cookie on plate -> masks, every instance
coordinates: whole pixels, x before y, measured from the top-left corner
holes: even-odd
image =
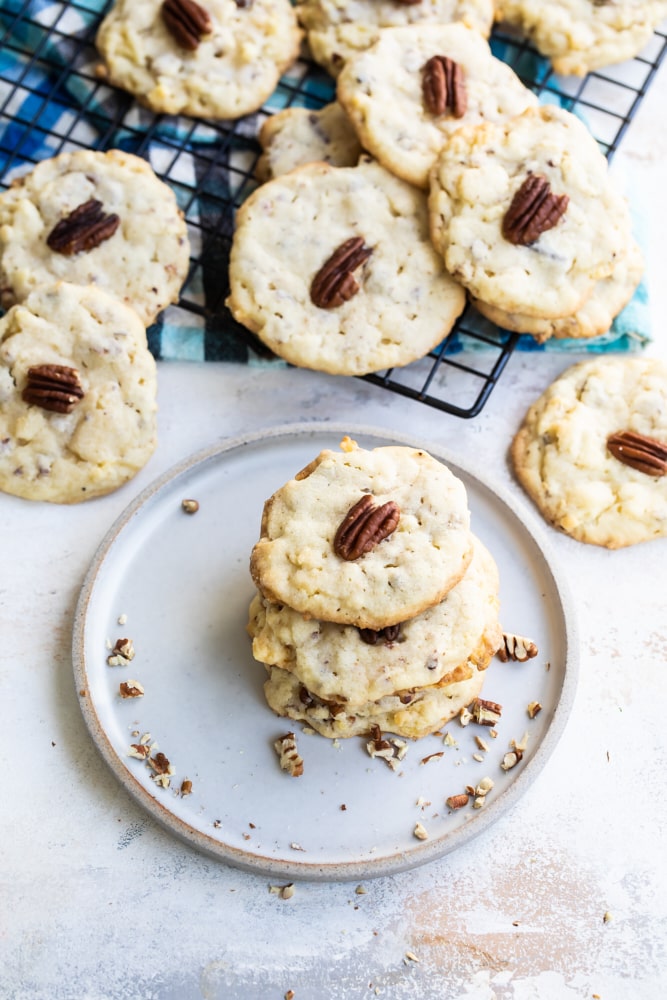
[[[156,366],[147,346],[145,328],[135,312],[98,288],[59,283],[33,291],[23,304],[13,306],[0,321],[0,490],[23,498],[67,504],[83,501],[113,491],[132,478],[145,464],[156,447]]]
[[[149,164],[139,157],[115,149],[105,152],[82,150],[44,160],[0,196],[0,297],[4,307],[23,300],[34,290],[59,280],[85,286],[92,283],[133,307],[147,327],[168,304],[176,301],[189,267],[189,245],[185,222],[172,190],[156,176]]]
[[[297,0],[297,14],[300,22],[306,30],[309,49],[315,61],[325,67],[332,76],[336,76],[349,58],[373,44],[383,29],[422,22],[434,25],[458,21],[466,23],[486,37],[490,34],[494,13],[494,0],[422,0],[416,3],[409,0]]]
[[[284,174],[299,166],[318,161],[340,167],[355,166],[363,152],[353,126],[339,103],[333,102],[318,110],[290,107],[267,118],[260,130],[258,138],[263,150],[256,167],[256,176],[262,182]]]
[[[479,540],[475,539],[473,557],[465,575],[448,593],[442,601],[396,627],[388,634],[309,618],[285,605],[273,604],[257,594],[250,605],[248,631],[252,638],[253,657],[258,661],[294,675],[310,694],[324,702],[342,703],[350,710],[386,697],[465,680],[472,676],[475,668],[483,670],[503,641],[499,624],[498,573],[494,560]]]
[[[511,447],[511,459],[518,480],[550,523],[578,540],[614,549],[667,535],[667,364],[656,358],[599,358],[574,365],[557,378],[529,409]]]
[[[518,27],[528,36],[539,52],[551,59],[555,71],[560,74],[583,76],[593,70],[634,57],[650,39],[655,29],[667,15],[667,1],[659,0],[551,0],[547,4],[543,0],[496,0],[496,17]]]
[[[309,617],[376,630],[402,622],[436,604],[461,580],[472,558],[472,540],[465,485],[444,464],[421,450],[396,445],[366,450],[345,438],[340,452],[326,450],[264,503],[260,538],[251,553],[250,572],[257,587],[267,600],[290,607]]]
[[[132,93],[140,102],[157,112],[221,119],[235,119],[257,110],[274,91],[282,74],[297,58],[301,35],[290,0],[254,0],[251,4],[232,0],[206,0],[201,4],[186,0],[118,0],[99,26],[96,42],[109,82]]]
[[[427,354],[447,335],[465,306],[465,295],[459,284],[451,278],[430,240],[426,197],[422,192],[392,175],[377,163],[363,156],[358,166],[339,169],[323,163],[308,164],[260,186],[238,210],[230,260],[230,294],[227,303],[236,320],[257,334],[272,351],[294,365],[341,375],[359,375],[408,363]]]
[[[507,312],[474,299],[473,303],[484,316],[501,328],[512,331],[532,335],[539,344],[552,338],[558,339],[583,339],[596,337],[608,331],[616,317],[629,302],[641,280],[644,269],[644,259],[638,244],[632,239],[627,255],[618,260],[611,275],[597,282],[590,296],[579,310],[569,316],[553,319],[543,319]]]
[[[440,150],[451,134],[463,125],[514,117],[529,107],[537,107],[537,98],[520,80],[509,66],[493,56],[487,41],[479,33],[461,23],[433,24],[421,22],[407,27],[383,29],[374,45],[347,61],[337,80],[337,97],[349,116],[363,146],[394,174],[422,188],[428,188],[430,171]]]
[[[277,715],[303,722],[325,737],[338,738],[366,735],[376,727],[383,732],[388,732],[406,738],[418,739],[436,731],[453,718],[479,695],[485,679],[485,672],[473,664],[470,668],[469,675],[441,686],[437,685],[387,696],[374,702],[352,708],[340,702],[326,702],[307,691],[295,675],[275,667],[270,667],[264,690],[267,702]]]
[[[631,228],[628,204],[610,179],[607,162],[586,126],[572,114],[553,105],[529,109],[507,122],[465,126],[456,132],[442,150],[431,175],[430,211],[432,240],[443,255],[447,269],[468,289],[472,297],[507,312],[548,319],[572,315],[590,296],[597,282],[610,276],[631,245]]]

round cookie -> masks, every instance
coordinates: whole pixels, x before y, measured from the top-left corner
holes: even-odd
[[[299,166],[314,162],[325,162],[338,167],[354,166],[363,152],[354,129],[342,107],[335,101],[317,110],[291,107],[270,116],[261,127],[258,138],[263,150],[257,164],[256,175],[261,182],[280,176]]]
[[[337,94],[355,129],[363,146],[394,174],[419,187],[428,188],[429,174],[440,150],[451,134],[463,125],[502,120],[518,115],[528,107],[537,106],[537,98],[520,80],[509,66],[493,56],[487,42],[479,33],[461,23],[439,24],[421,23],[402,28],[383,29],[377,41],[369,48],[348,60],[338,78]],[[434,108],[428,99],[428,64],[444,58],[457,65],[459,77],[456,88],[449,87],[447,106]]]
[[[128,91],[154,111],[208,118],[235,119],[257,110],[274,91],[282,74],[297,58],[301,34],[290,0],[254,0],[249,4],[233,0],[206,0],[200,5],[208,15],[210,28],[202,33],[194,47],[182,46],[166,26],[160,0],[118,0],[101,23],[96,40],[110,82]],[[173,0],[173,7],[179,7],[178,0]]]
[[[432,240],[443,255],[447,269],[477,298],[506,312],[548,319],[574,314],[591,294],[596,283],[612,274],[617,260],[626,254],[631,243],[629,206],[610,180],[607,162],[585,125],[572,114],[554,106],[544,106],[527,110],[510,122],[465,126],[454,134],[442,151],[432,172],[430,202]],[[531,236],[532,221],[548,210],[551,215],[565,205],[564,211],[551,227]],[[543,191],[527,192],[531,184],[545,187]],[[520,198],[524,203],[523,217],[516,204]],[[534,214],[527,207],[532,201]]]
[[[172,190],[156,176],[147,161],[116,149],[106,152],[82,150],[44,160],[0,196],[0,295],[4,307],[24,300],[33,290],[60,280],[84,286],[92,283],[133,307],[147,327],[169,303],[176,301],[189,267],[189,245],[186,226]],[[90,229],[90,222],[71,220],[72,213],[97,202],[102,228],[116,215],[117,228],[91,249],[76,249],[77,243],[59,243],[67,253],[50,247],[56,226],[65,227],[82,238]]]
[[[344,439],[342,452],[324,450],[313,462],[282,487],[264,505],[260,537],[251,554],[250,571],[257,588],[269,601],[290,607],[312,618],[375,629],[405,621],[440,601],[463,576],[473,555],[466,490],[462,482],[443,464],[425,452],[398,445],[365,450]],[[337,541],[338,530],[349,512],[365,494],[377,509],[386,511],[385,504],[397,504],[400,514],[393,531],[357,558],[341,556]]]
[[[363,158],[358,166],[340,169],[321,163],[305,165],[261,186],[240,206],[230,257],[230,294],[227,303],[236,320],[257,334],[273,352],[295,365],[336,374],[359,375],[408,363],[427,354],[446,336],[465,306],[465,295],[459,284],[452,279],[430,241],[425,194],[397,178],[375,162]],[[350,297],[333,300],[313,295],[313,283],[317,277],[321,292],[323,268],[335,281],[354,283]],[[348,266],[337,266],[332,259],[351,240],[357,240],[362,255],[353,266],[350,280]]]
[[[547,3],[542,0],[496,0],[496,17],[517,26],[527,35],[538,50],[551,60],[556,73],[583,76],[593,70],[628,59],[636,55],[650,39],[654,30],[667,15],[667,2],[663,0],[592,0],[551,0]]]
[[[12,307],[0,321],[0,490],[28,499],[61,503],[75,503],[111,492],[132,478],[145,464],[156,447],[156,365],[147,347],[145,329],[134,311],[100,289],[60,283],[32,292],[25,303]]]
[[[340,738],[368,735],[374,725],[382,731],[409,738],[418,739],[436,731],[453,718],[480,694],[485,678],[484,671],[472,666],[469,677],[446,685],[423,688],[409,695],[391,695],[374,702],[352,708],[340,704],[323,702],[306,691],[295,675],[275,667],[269,668],[269,676],[264,686],[265,697],[271,709],[280,716],[303,722],[325,737]]]
[[[440,603],[401,623],[397,637],[389,641],[374,633],[370,644],[364,640],[356,627],[309,619],[285,605],[272,604],[258,595],[251,602],[248,626],[255,660],[291,673],[314,696],[325,701],[342,703],[351,711],[358,706],[396,694],[460,681],[472,676],[473,667],[483,670],[503,640],[498,620],[498,573],[493,557],[476,539],[472,560],[464,576]]]
[[[598,358],[572,366],[556,379],[528,411],[511,447],[511,459],[517,478],[548,521],[576,539],[614,549],[667,535],[667,364],[655,358]],[[640,453],[653,467],[654,475],[627,464],[609,450],[608,437],[628,431],[649,439],[646,443],[630,438],[630,455]]]
[[[540,344],[551,338],[560,339],[582,339],[596,337],[608,331],[616,317],[629,302],[641,280],[644,269],[643,255],[637,243],[633,240],[626,256],[619,260],[610,276],[597,282],[590,296],[576,312],[570,316],[548,320],[504,311],[477,300],[472,300],[479,312],[499,327],[521,333],[531,334]]]
[[[300,22],[307,31],[308,46],[315,61],[324,66],[334,78],[348,59],[372,45],[379,38],[382,29],[423,22],[433,25],[462,21],[486,37],[490,35],[494,13],[494,0],[421,0],[417,3],[401,2],[394,0],[301,0],[297,5],[297,14]]]

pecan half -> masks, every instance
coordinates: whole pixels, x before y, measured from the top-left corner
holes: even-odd
[[[84,395],[80,380],[78,371],[71,367],[54,364],[46,364],[29,367],[27,374],[27,383],[22,393],[22,398],[26,403],[39,406],[43,409],[53,412],[64,413],[70,413]]]
[[[360,500],[349,510],[336,532],[333,545],[335,553],[345,560],[352,561],[367,553],[396,530],[400,517],[400,508],[394,501],[388,501],[380,506],[376,505],[373,497],[369,494],[364,494]]]
[[[394,625],[386,626],[379,630],[375,630],[368,628],[359,628],[358,630],[360,637],[364,643],[371,645],[375,645],[382,642],[386,645],[390,645],[398,639],[400,635],[400,623]]]
[[[438,116],[450,111],[454,118],[460,118],[464,116],[467,106],[467,95],[463,70],[461,66],[449,57],[436,55],[432,57],[427,61],[422,70],[422,89],[424,105],[429,113]]]
[[[639,471],[651,476],[660,477],[667,474],[667,444],[661,442],[632,431],[619,431],[609,436],[607,440],[607,448],[614,457],[623,463]]]
[[[211,18],[207,10],[193,0],[165,0],[161,7],[161,15],[165,26],[176,42],[183,48],[193,51],[198,48],[201,38],[212,31],[213,26]]]
[[[50,249],[63,255],[69,256],[95,248],[115,234],[121,219],[116,213],[106,214],[102,211],[102,203],[95,199],[90,199],[80,205],[57,223],[47,238],[46,242]]]
[[[515,245],[527,245],[534,242],[541,234],[555,226],[566,211],[569,201],[568,195],[556,195],[552,193],[549,181],[543,175],[529,174],[515,194],[502,222],[502,235],[509,242]]]
[[[359,285],[353,273],[358,268],[369,258],[373,251],[364,245],[363,237],[353,237],[345,242],[331,255],[313,278],[310,289],[311,300],[317,307],[327,309],[338,307],[351,298],[359,291]]]

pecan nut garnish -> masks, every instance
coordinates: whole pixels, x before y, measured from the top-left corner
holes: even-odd
[[[363,237],[353,237],[346,241],[331,255],[313,278],[310,289],[311,300],[317,307],[326,309],[335,308],[352,298],[359,290],[359,285],[353,273],[369,258],[373,251],[364,245]]]
[[[632,431],[619,431],[609,436],[607,440],[607,448],[614,457],[626,465],[653,477],[660,477],[667,474],[667,444],[661,442],[654,439]]]
[[[464,71],[460,65],[448,57],[435,55],[426,62],[422,70],[422,90],[424,105],[427,111],[433,115],[440,116],[449,111],[454,118],[463,118],[467,107],[467,94],[464,77]]]
[[[193,51],[197,49],[202,37],[212,31],[213,26],[211,18],[207,10],[193,0],[165,0],[161,7],[161,15],[166,28],[178,44],[183,48]]]
[[[566,194],[556,195],[552,193],[549,181],[543,175],[529,174],[515,194],[502,222],[502,235],[509,242],[515,245],[528,245],[536,241],[539,236],[556,225],[567,209],[569,198]]]
[[[116,231],[120,223],[120,217],[114,213],[107,214],[103,212],[102,202],[96,199],[90,199],[80,205],[57,223],[47,238],[47,244],[51,250],[66,256],[71,256],[83,251],[90,251],[111,237]]]
[[[374,498],[369,494],[364,494],[360,500],[349,510],[336,532],[333,545],[335,553],[348,562],[355,560],[369,551],[395,531],[400,518],[400,507],[393,501],[389,501],[379,506],[375,504]]]
[[[54,364],[46,364],[30,367],[27,372],[27,383],[22,393],[22,398],[26,403],[39,406],[48,411],[66,414],[71,412],[84,394],[78,371],[71,367]]]

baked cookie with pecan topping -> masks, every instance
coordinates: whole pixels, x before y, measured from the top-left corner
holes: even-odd
[[[158,178],[144,159],[115,149],[107,152],[80,150],[42,161],[0,196],[0,297],[4,307],[23,300],[34,290],[60,280],[83,286],[93,284],[133,307],[147,327],[168,304],[176,301],[189,267],[189,244],[185,221],[170,187]]]
[[[478,539],[473,539],[473,558],[464,576],[439,603],[389,629],[367,630],[310,618],[284,605],[273,604],[257,594],[250,605],[248,631],[252,638],[253,657],[266,665],[293,675],[313,697],[329,705],[342,705],[348,714],[362,706],[390,696],[402,697],[404,706],[412,701],[409,695],[424,688],[442,687],[470,679],[477,670],[483,671],[502,642],[502,631],[499,626],[498,573],[493,557]]]
[[[80,502],[113,491],[132,478],[146,463],[156,447],[156,366],[147,346],[145,328],[134,311],[100,289],[59,283],[32,291],[24,303],[12,307],[0,321],[0,490],[27,499],[67,504]]]
[[[466,491],[462,482],[442,463],[423,451],[397,445],[365,450],[344,439],[342,452],[326,450],[264,503],[260,537],[251,554],[250,571],[257,588],[268,601],[285,605],[308,617],[378,630],[407,620],[442,600],[464,575],[473,553]]]
[[[447,270],[469,290],[471,296],[505,312],[548,320],[573,314],[588,300],[597,282],[608,278],[631,247],[631,226],[628,204],[610,179],[607,162],[586,126],[571,113],[553,106],[539,106],[509,121],[462,127],[443,148],[432,171],[429,202],[432,240],[443,256]]]
[[[109,82],[133,94],[141,103],[158,112],[221,119],[236,119],[257,110],[274,91],[282,74],[297,58],[301,35],[290,0],[254,0],[250,4],[233,0],[166,0],[118,0],[99,26],[96,41]]]
[[[511,447],[511,460],[518,480],[550,523],[578,540],[614,549],[667,535],[667,364],[656,358],[599,358],[574,365],[557,378],[529,409]]]
[[[336,374],[357,375],[406,364],[427,354],[447,335],[466,304],[461,286],[451,278],[430,240],[426,196],[364,156],[358,166],[342,168],[319,163],[305,165],[260,186],[238,210],[230,260],[230,295],[227,303],[236,320],[257,334],[274,353],[295,365]]]
[[[343,167],[356,165],[363,152],[353,125],[339,103],[333,102],[317,110],[298,107],[290,107],[268,117],[261,127],[258,138],[263,150],[256,167],[256,176],[262,182],[284,174],[297,167],[311,162],[325,162],[334,166]]]
[[[297,14],[300,22],[306,30],[308,45],[314,60],[326,68],[332,76],[336,77],[348,59],[372,45],[384,29],[423,22],[433,26],[461,20],[485,37],[490,35],[494,13],[494,0],[297,0]]]
[[[663,0],[551,0],[547,4],[543,0],[496,0],[496,18],[515,25],[528,36],[539,52],[551,59],[555,71],[560,74],[583,76],[593,70],[634,57],[650,39],[655,29],[667,15],[667,2]]]
[[[486,40],[476,31],[460,23],[441,25],[420,23],[408,27],[383,29],[374,45],[347,61],[337,80],[337,94],[364,147],[394,174],[419,187],[428,188],[430,171],[440,150],[451,134],[463,125],[510,118],[537,104],[537,98],[505,63],[494,57]]]

